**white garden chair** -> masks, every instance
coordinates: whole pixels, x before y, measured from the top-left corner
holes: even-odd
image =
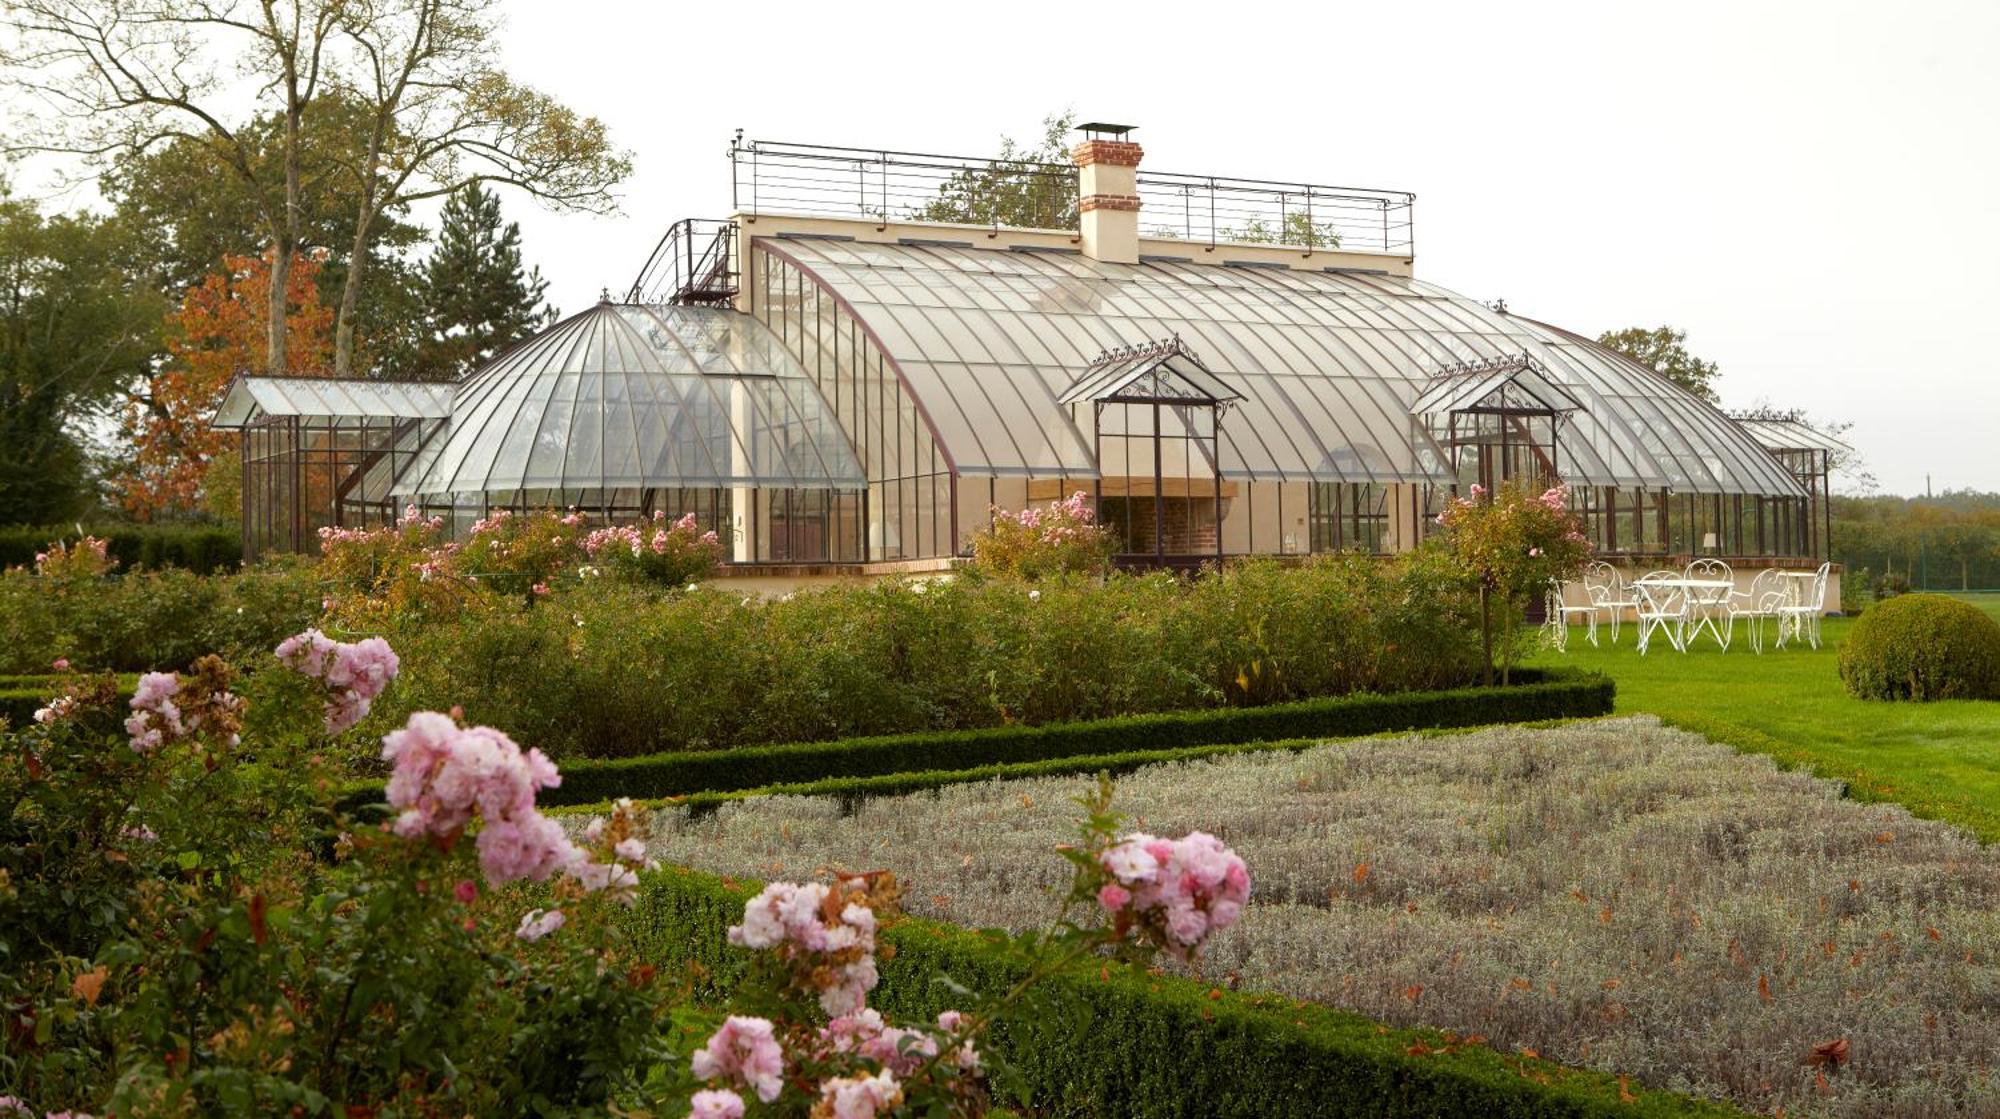
[[[1682,577],[1688,581],[1708,581],[1728,584],[1711,588],[1688,588],[1685,602],[1687,619],[1683,640],[1684,645],[1691,645],[1704,628],[1710,632],[1723,650],[1727,650],[1733,638],[1733,616],[1729,609],[1729,602],[1734,592],[1734,573],[1730,565],[1720,559],[1700,558],[1692,561],[1685,567]]]
[[[1765,569],[1755,576],[1747,592],[1731,593],[1727,606],[1731,619],[1731,630],[1736,619],[1743,619],[1750,634],[1753,651],[1760,654],[1763,650],[1762,623],[1768,619],[1781,618],[1779,611],[1787,602],[1784,574],[1775,569]]]
[[[1803,601],[1787,602],[1778,608],[1780,623],[1778,642],[1779,649],[1784,646],[1788,631],[1793,636],[1804,636],[1815,650],[1819,649],[1821,622],[1826,591],[1830,570],[1830,563],[1821,563],[1813,578],[1806,586]]]
[[[1548,632],[1548,643],[1558,651],[1566,651],[1569,628],[1573,619],[1580,618],[1587,623],[1587,639],[1594,646],[1598,645],[1596,617],[1599,608],[1593,603],[1585,605],[1570,605],[1566,603],[1563,583],[1558,580],[1550,579],[1546,607],[1546,625]]]
[[[1637,603],[1638,649],[1642,656],[1647,652],[1652,635],[1663,630],[1675,649],[1682,652],[1687,650],[1682,636],[1687,614],[1688,597],[1680,587],[1662,581],[1678,579],[1679,574],[1668,569],[1649,573],[1632,583],[1632,588]]]
[[[1636,611],[1638,604],[1631,591],[1627,588],[1619,571],[1601,559],[1586,566],[1583,576],[1583,585],[1594,609],[1609,615],[1611,644],[1616,645],[1622,619],[1627,609]]]

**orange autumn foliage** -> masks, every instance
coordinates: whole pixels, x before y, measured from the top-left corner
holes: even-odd
[[[215,456],[229,448],[230,434],[211,428],[210,419],[236,374],[265,372],[270,284],[269,256],[224,256],[225,269],[187,291],[179,308],[167,316],[165,334],[168,359],[149,379],[143,396],[128,404],[121,428],[132,449],[114,478],[124,506],[142,520],[198,508],[205,474]],[[326,375],[331,365],[334,310],[321,302],[317,280],[322,264],[308,256],[295,257],[287,282],[288,376]]]

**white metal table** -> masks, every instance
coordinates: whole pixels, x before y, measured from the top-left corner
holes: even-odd
[[[1726,650],[1729,642],[1720,625],[1730,621],[1727,606],[1736,584],[1733,579],[1658,578],[1637,580],[1651,587],[1675,589],[1684,593],[1686,602],[1676,645],[1683,650],[1705,628],[1714,636],[1720,646]]]

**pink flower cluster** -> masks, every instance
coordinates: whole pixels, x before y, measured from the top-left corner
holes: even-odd
[[[1217,838],[1199,831],[1173,841],[1136,832],[1102,852],[1099,863],[1114,880],[1101,888],[1097,897],[1102,908],[1163,931],[1165,949],[1184,960],[1196,952],[1209,935],[1236,922],[1250,894],[1250,881],[1245,861]]]
[[[58,541],[34,555],[34,567],[37,575],[49,577],[95,577],[108,573],[114,565],[108,553],[108,541],[85,534],[73,545]]]
[[[35,1113],[22,1099],[11,1095],[0,1095],[0,1119],[34,1119]],[[59,1112],[45,1112],[42,1119],[94,1119],[90,1114],[66,1110]]]
[[[334,735],[349,729],[366,716],[373,701],[399,672],[399,658],[387,642],[378,636],[354,643],[335,642],[315,628],[283,640],[274,652],[279,662],[309,677],[321,680],[330,693],[325,710],[326,733]]]
[[[893,1112],[903,1101],[903,1094],[891,1070],[883,1069],[873,1075],[829,1079],[821,1085],[821,1106],[835,1119],[872,1119],[876,1116]]]
[[[901,1075],[909,1075],[939,1052],[939,1040],[926,1030],[887,1026],[880,1013],[870,1008],[862,1008],[834,1018],[818,1034],[824,1052],[834,1054],[855,1053]],[[976,1071],[980,1065],[978,1053],[971,1042],[964,1042],[950,1056],[951,1063],[963,1071]],[[957,1032],[963,1024],[963,1014],[950,1009],[937,1016],[937,1029],[948,1036]]]
[[[783,1087],[784,1054],[776,1038],[773,1023],[765,1018],[731,1016],[691,1058],[691,1067],[696,1076],[705,1080],[736,1080],[753,1091],[761,1101],[768,1103],[777,1098]]]
[[[874,955],[876,924],[875,912],[863,905],[847,904],[834,915],[826,914],[829,888],[823,883],[772,883],[746,904],[743,923],[728,929],[729,943],[753,949],[784,948],[794,955],[806,954],[814,965],[811,970],[820,983],[820,1004],[830,1016],[859,1010],[879,980]]]
[[[1095,513],[1094,502],[1086,491],[1077,491],[1064,500],[1052,503],[1045,508],[1030,507],[1013,514],[996,506],[991,510],[995,520],[1007,520],[1038,535],[1047,543],[1059,543],[1077,535],[1094,524]]]
[[[226,691],[218,691],[203,702],[198,694],[193,705],[195,713],[183,710],[180,676],[170,672],[151,672],[140,677],[130,704],[132,712],[124,724],[134,751],[143,754],[168,744],[190,738],[205,728],[204,713],[233,727],[245,706],[240,698]],[[74,697],[64,695],[36,713],[37,721],[47,724],[70,713],[77,703]],[[227,742],[233,747],[241,737],[229,729]]]
[[[633,557],[638,557],[648,548],[656,554],[664,554],[670,550],[677,534],[683,538],[693,536],[698,526],[694,514],[685,514],[666,527],[656,527],[665,519],[663,513],[657,512],[652,516],[655,526],[650,533],[636,525],[614,526],[594,530],[585,536],[582,546],[587,555],[595,559],[605,549],[614,547],[628,550]],[[716,533],[710,531],[701,534],[696,540],[705,546],[719,543]]]
[[[33,715],[34,722],[47,726],[72,715],[78,706],[78,698],[71,694],[64,694],[51,700],[49,704],[36,710]]]
[[[522,880],[540,881],[579,862],[579,855],[559,825],[536,811],[537,790],[560,784],[557,768],[538,750],[524,751],[505,734],[490,727],[462,728],[449,716],[433,712],[413,713],[405,727],[384,737],[382,756],[394,766],[387,788],[388,803],[402,811],[393,826],[397,834],[410,838],[428,835],[452,842],[468,827],[476,813],[483,821],[476,842],[481,869],[491,886]]]

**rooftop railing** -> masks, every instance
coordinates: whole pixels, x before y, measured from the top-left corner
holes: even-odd
[[[733,206],[742,214],[775,213],[890,222],[946,222],[1002,228],[1076,230],[1078,171],[1068,164],[738,139],[730,148]],[[1137,175],[1142,235],[1209,243],[1267,244],[1410,255],[1414,249],[1413,194],[1406,192],[1148,171],[1142,168]]]

